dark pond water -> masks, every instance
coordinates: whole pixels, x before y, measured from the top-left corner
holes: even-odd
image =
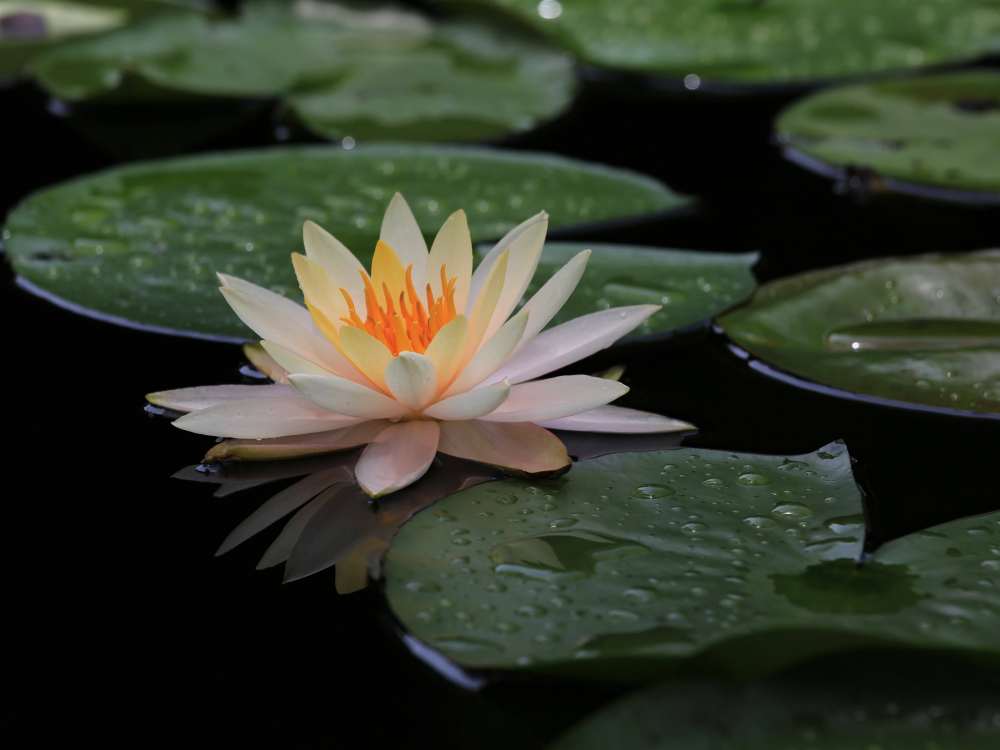
[[[7,341],[7,566],[15,587],[13,651],[30,663],[21,690],[47,707],[48,719],[33,726],[37,738],[54,729],[107,746],[293,746],[305,742],[408,746],[417,740],[438,747],[540,747],[557,732],[616,694],[616,690],[562,684],[500,683],[474,694],[451,684],[404,651],[376,589],[338,598],[330,571],[282,587],[280,568],[256,573],[253,568],[274,534],[265,532],[220,559],[212,555],[228,532],[274,490],[266,487],[214,499],[211,486],[175,481],[169,475],[203,455],[207,441],[143,414],[143,393],[185,385],[238,382],[242,357],[237,347],[121,329],[64,312],[17,289],[5,264],[3,311]],[[704,200],[692,214],[590,238],[713,251],[764,251],[756,274],[763,280],[865,257],[980,248],[1000,244],[997,211],[873,199],[862,191],[836,196],[831,184],[784,161],[769,143],[769,122],[788,96],[663,102],[617,81],[589,87],[569,117],[503,146],[556,152],[637,169]],[[873,544],[949,519],[1000,509],[1000,423],[882,407],[802,390],[770,379],[731,354],[722,336],[706,329],[660,347],[613,350],[578,366],[583,373],[624,362],[631,393],[621,403],[695,421],[703,428],[685,444],[745,452],[804,453],[841,437],[847,442],[868,495]],[[4,150],[1,207],[6,211],[33,189],[119,161],[84,135],[86,113],[52,113],[29,85],[1,91]],[[167,134],[187,127],[181,115],[132,111],[101,123],[103,140],[122,146],[127,158],[179,152],[160,135],[144,146],[137,134],[154,119]],[[271,114],[265,107],[228,135],[210,140],[205,150],[274,143]]]

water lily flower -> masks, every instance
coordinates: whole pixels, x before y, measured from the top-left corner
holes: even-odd
[[[608,346],[660,309],[652,304],[597,311],[543,331],[579,283],[591,251],[585,250],[574,257],[517,310],[539,261],[549,220],[544,211],[524,222],[501,239],[473,272],[473,250],[465,213],[457,210],[443,225],[429,250],[407,202],[397,193],[388,207],[369,273],[345,246],[313,222],[304,223],[305,254],[291,255],[306,306],[239,278],[219,274],[223,295],[243,322],[259,335],[275,384],[212,386],[151,393],[150,403],[188,413],[173,423],[182,430],[234,439],[208,453],[208,458],[272,459],[367,445],[354,468],[358,484],[374,498],[410,485],[427,471],[438,452],[531,474],[559,471],[571,463],[563,443],[548,429],[644,433],[691,429],[690,425],[658,415],[606,405],[629,390],[617,380],[579,375],[537,379]]]

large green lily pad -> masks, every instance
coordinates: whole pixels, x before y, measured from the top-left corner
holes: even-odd
[[[921,665],[890,673],[855,668],[851,679],[832,679],[827,664],[825,669],[810,679],[786,679],[745,686],[699,684],[680,686],[665,685],[633,694],[603,709],[570,730],[550,746],[550,750],[605,750],[610,747],[627,747],[631,750],[776,750],[780,749],[839,750],[914,750],[918,749],[989,750],[1000,745],[1000,722],[995,697],[1000,689],[998,676],[976,672],[971,676],[953,671],[928,676]]]
[[[700,0],[662,0],[656,4],[640,0],[441,0],[443,4],[487,5],[501,8],[567,46],[585,62],[602,67],[688,79],[689,86],[696,87],[700,81],[745,83],[794,81],[856,75],[968,60],[1000,50],[1000,3],[996,0],[843,0]]]
[[[911,404],[970,412],[1000,414],[1000,250],[975,253],[882,260],[811,272],[768,283],[760,287],[751,303],[719,318],[719,323],[732,340],[762,360],[807,379],[857,394]]]
[[[310,218],[331,231],[368,265],[376,243],[384,211],[395,191],[404,193],[429,240],[452,211],[465,208],[474,240],[496,239],[539,210],[549,211],[551,228],[580,226],[661,212],[688,203],[655,181],[629,172],[553,156],[503,153],[487,149],[434,147],[376,146],[348,150],[332,147],[286,148],[191,157],[116,168],[35,193],[9,216],[3,235],[6,251],[21,279],[66,305],[122,323],[241,340],[251,336],[218,293],[217,270],[240,277],[294,298],[301,299],[289,255],[302,249],[302,223]]]
[[[159,17],[103,37],[65,45],[36,61],[36,78],[47,91],[66,101],[119,101],[290,96],[286,104],[302,124],[319,135],[336,138],[420,141],[479,140],[525,130],[562,112],[570,104],[576,84],[569,56],[516,32],[467,21],[436,24],[413,12],[396,9],[358,9],[333,2],[248,2],[238,18]]]
[[[539,266],[526,294],[526,300],[576,254],[587,248],[593,250],[584,275],[573,294],[549,325],[555,325],[583,315],[614,307],[642,304],[660,304],[663,308],[625,338],[634,338],[665,334],[700,323],[749,298],[757,285],[751,270],[759,257],[758,253],[728,254],[608,244],[552,242],[546,244]],[[483,255],[489,247],[479,248]]]
[[[779,139],[788,149],[816,160],[824,167],[837,169],[850,168],[874,172],[877,177],[932,187],[980,193],[1000,204],[1000,71],[976,70],[963,72],[885,81],[826,90],[801,100],[783,112],[775,123]]]
[[[769,672],[817,654],[882,645],[933,648],[1000,655],[996,625],[1000,612],[1000,595],[994,581],[1000,562],[1000,514],[958,521],[892,542],[862,564],[865,513],[845,445],[836,442],[812,454],[787,457],[737,454],[690,448],[655,452],[614,454],[574,464],[567,476],[544,482],[510,479],[459,492],[404,524],[386,558],[386,595],[393,612],[413,635],[464,667],[571,675],[623,682],[664,675],[721,674],[740,677]]]

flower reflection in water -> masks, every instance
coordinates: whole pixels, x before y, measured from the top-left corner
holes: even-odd
[[[188,466],[174,474],[175,478],[219,485],[214,494],[218,498],[297,476],[297,481],[273,495],[245,519],[224,540],[216,554],[223,554],[293,513],[257,565],[258,570],[284,564],[284,582],[290,582],[335,566],[337,593],[346,594],[365,588],[369,578],[377,580],[381,573],[381,561],[399,527],[420,510],[458,491],[507,476],[502,470],[476,462],[441,455],[426,476],[407,488],[373,501],[355,481],[353,470],[361,449],[329,455],[267,462],[230,461],[216,464]],[[679,433],[628,435],[577,433],[560,433],[570,455],[579,460],[615,452],[664,449],[678,446],[684,436]]]

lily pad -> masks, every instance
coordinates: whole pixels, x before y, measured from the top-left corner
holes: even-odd
[[[510,670],[624,681],[671,675],[757,676],[823,653],[880,646],[935,648],[1000,657],[996,628],[1000,596],[991,579],[1000,562],[1000,514],[958,521],[892,542],[861,563],[865,529],[864,511],[845,445],[836,442],[812,454],[787,457],[737,454],[697,449],[615,454],[580,462],[560,479],[533,483],[511,479],[457,492],[402,526],[386,558],[385,589],[390,607],[411,634],[465,668]]]
[[[634,694],[597,712],[550,745],[550,750],[604,750],[609,747],[625,747],[636,750],[770,750],[778,748],[809,748],[815,750],[948,748],[952,750],[988,750],[1000,745],[1000,729],[994,696],[1000,691],[998,676],[978,673],[969,682],[955,678],[955,672],[934,675],[937,681],[930,680],[922,664],[896,674],[856,669],[849,679],[832,680],[828,668],[808,679],[784,679],[747,686],[708,685],[662,686]]]
[[[26,62],[34,55],[73,38],[91,36],[119,28],[144,16],[183,4],[163,0],[0,0],[0,79],[15,78],[21,74]]]
[[[889,402],[973,413],[1000,414],[1000,250],[975,253],[881,260],[811,272],[764,284],[749,304],[719,318],[719,323],[733,341],[766,362],[817,383]]]
[[[918,3],[909,0],[781,0],[735,2],[667,0],[652,4],[643,0],[448,0],[442,4],[485,5],[498,7],[565,45],[587,63],[601,67],[686,79],[686,86],[696,89],[701,82],[724,83],[787,82],[866,74],[963,61],[1000,51],[1000,7],[995,0],[930,0]]]
[[[301,300],[289,255],[301,249],[302,222],[310,218],[331,231],[369,265],[385,209],[396,190],[407,196],[419,224],[430,240],[450,213],[464,207],[474,241],[500,237],[530,215],[547,209],[551,228],[583,226],[662,212],[689,203],[655,181],[630,172],[559,157],[471,148],[374,146],[348,150],[332,147],[286,148],[182,158],[115,168],[35,193],[9,216],[3,235],[6,252],[25,285],[74,310],[128,325],[235,341],[252,337],[218,293],[217,270],[243,278]]]
[[[607,244],[551,242],[546,244],[538,269],[529,287],[526,298],[535,292],[576,254],[587,248],[593,250],[583,277],[570,299],[549,325],[556,325],[580,316],[613,307],[643,304],[658,304],[664,307],[624,338],[642,338],[667,334],[696,325],[746,300],[752,295],[756,285],[751,269],[759,258],[759,253],[727,254]],[[479,248],[480,255],[490,248]]]
[[[396,9],[362,10],[331,2],[250,2],[236,19],[160,17],[102,37],[64,46],[40,58],[35,66],[38,81],[49,93],[70,102],[169,101],[173,99],[287,97],[287,106],[300,122],[316,134],[339,139],[429,141],[480,140],[525,130],[559,114],[571,103],[576,85],[570,57],[522,34],[469,21],[434,23],[418,13]]]
[[[968,198],[1000,204],[1000,71],[976,70],[963,72],[885,81],[830,89],[800,100],[782,113],[775,123],[779,142],[785,144],[791,158],[801,162],[804,155],[820,173],[843,176],[845,168],[864,175],[874,189],[907,191],[899,182],[945,191],[939,197]]]

